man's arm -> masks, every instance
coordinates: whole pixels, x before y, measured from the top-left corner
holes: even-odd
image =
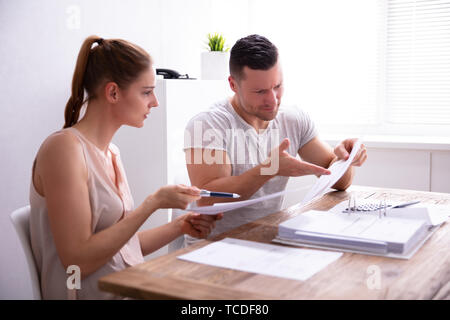
[[[229,157],[225,151],[217,150],[213,150],[210,157],[220,160],[219,163],[208,164],[203,157],[203,149],[186,149],[187,168],[192,185],[213,191],[237,193],[242,196],[237,200],[244,200],[248,199],[259,189],[274,176],[299,176],[313,174],[319,175],[324,174],[330,174],[329,170],[311,163],[301,161],[290,155],[286,152],[289,145],[289,140],[285,138],[278,147],[272,150],[267,160],[238,176],[231,176],[232,169]],[[209,205],[216,202],[234,201],[230,199],[225,200],[222,198],[204,198],[198,201],[199,205]],[[198,164],[190,164],[189,160],[194,158],[194,152],[202,152],[202,161]]]
[[[335,154],[336,150],[340,145],[338,145],[334,151],[329,145],[322,141],[317,137],[315,137],[299,149],[298,153],[303,160],[310,162],[323,167],[328,168],[336,161],[340,158]],[[346,190],[351,184],[354,176],[354,170],[353,166],[350,166],[346,173],[331,187],[337,190],[342,191]],[[355,157],[356,161],[360,158]],[[355,161],[354,160],[352,164],[356,162]],[[341,156],[344,157],[345,155]]]
[[[232,169],[230,161],[226,152],[221,150],[211,150],[211,156],[217,159],[222,159],[221,164],[207,164],[202,157],[201,164],[187,164],[187,168],[191,184],[201,189],[224,192],[236,193],[242,196],[238,199],[218,198],[212,198],[206,197],[199,200],[198,205],[203,206],[212,204],[216,202],[226,202],[249,199],[254,193],[273,177],[273,175],[261,175],[261,170],[264,165],[258,165],[238,176],[231,176]],[[186,149],[186,159],[194,159],[194,152],[199,152],[203,155],[204,149],[192,149]]]

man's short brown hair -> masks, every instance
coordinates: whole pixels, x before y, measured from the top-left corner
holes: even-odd
[[[278,57],[278,50],[276,46],[263,36],[253,34],[238,40],[231,49],[229,65],[231,76],[238,80],[243,78],[243,70],[245,66],[254,70],[267,70],[273,67],[277,63]]]

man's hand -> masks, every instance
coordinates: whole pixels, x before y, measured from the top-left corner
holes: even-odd
[[[299,160],[297,158],[293,157],[286,151],[289,146],[289,139],[285,138],[282,142],[277,148],[273,149],[269,158],[263,165],[270,163],[270,167],[274,169],[273,175],[294,177],[299,176],[309,175],[313,174],[318,176],[323,175],[328,175],[331,173],[329,170],[311,163]]]
[[[337,157],[336,161],[339,160],[347,160],[352,150],[354,145],[357,140],[356,138],[351,138],[353,139],[347,139],[338,144],[334,149],[334,153]],[[367,157],[367,152],[365,147],[362,143],[361,146],[354,158],[351,164],[351,166],[360,166],[366,161]]]

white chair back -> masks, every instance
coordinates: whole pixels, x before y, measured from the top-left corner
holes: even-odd
[[[30,276],[31,282],[32,291],[29,295],[30,299],[37,300],[41,300],[41,295],[39,278],[34,256],[32,251],[31,244],[29,227],[30,209],[29,205],[16,210],[10,215],[10,216],[22,246],[26,259]]]

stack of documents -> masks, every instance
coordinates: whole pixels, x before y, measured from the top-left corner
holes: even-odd
[[[426,239],[432,226],[424,219],[413,219],[397,217],[386,217],[380,218],[376,215],[372,215],[364,213],[356,213],[348,214],[340,212],[327,212],[311,210],[279,224],[279,231],[275,242],[290,243],[330,248],[346,251],[383,255],[404,258],[409,258]]]

